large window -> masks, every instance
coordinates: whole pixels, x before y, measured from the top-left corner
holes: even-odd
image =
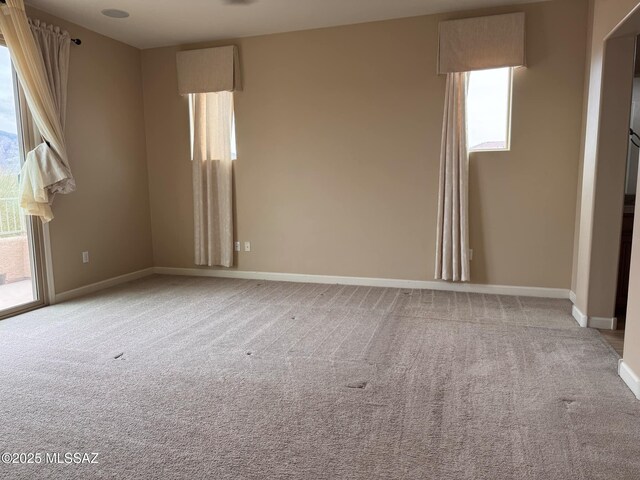
[[[468,81],[467,110],[467,142],[469,151],[502,151],[510,149],[511,97],[513,72],[512,68],[495,69],[469,72]]]

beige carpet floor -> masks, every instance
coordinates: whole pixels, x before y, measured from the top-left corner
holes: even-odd
[[[0,478],[84,479],[88,478],[253,479],[488,479],[495,480],[640,479],[640,404],[616,374],[617,355],[595,330],[579,328],[571,317],[569,301],[412,290],[161,276],[156,276],[0,322],[0,452],[56,454],[97,452],[97,464],[48,464],[0,464]]]

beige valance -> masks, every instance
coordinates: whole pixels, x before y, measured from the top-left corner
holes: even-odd
[[[182,51],[177,53],[178,88],[180,95],[240,90],[241,86],[238,50],[236,46],[225,46],[221,47]]]
[[[443,74],[506,67],[517,67],[525,65],[525,13],[513,13],[511,14],[488,16],[440,22],[439,30],[438,73]]]

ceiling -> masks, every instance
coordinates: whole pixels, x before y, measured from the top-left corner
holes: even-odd
[[[213,40],[342,25],[475,8],[531,2],[533,0],[256,0],[246,5],[229,5],[223,0],[26,0],[30,5],[105,35],[139,48],[148,48]],[[109,7],[128,11],[132,15],[125,19],[114,19],[103,16],[100,12]]]

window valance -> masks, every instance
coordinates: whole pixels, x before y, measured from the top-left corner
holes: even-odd
[[[200,93],[205,93],[241,90],[241,85],[238,50],[236,46],[225,46],[221,47],[182,51],[177,53],[178,90],[181,95]]]
[[[439,29],[438,74],[443,74],[506,67],[514,67],[525,66],[526,62],[525,47],[525,13],[516,13],[463,19],[440,22]]]

